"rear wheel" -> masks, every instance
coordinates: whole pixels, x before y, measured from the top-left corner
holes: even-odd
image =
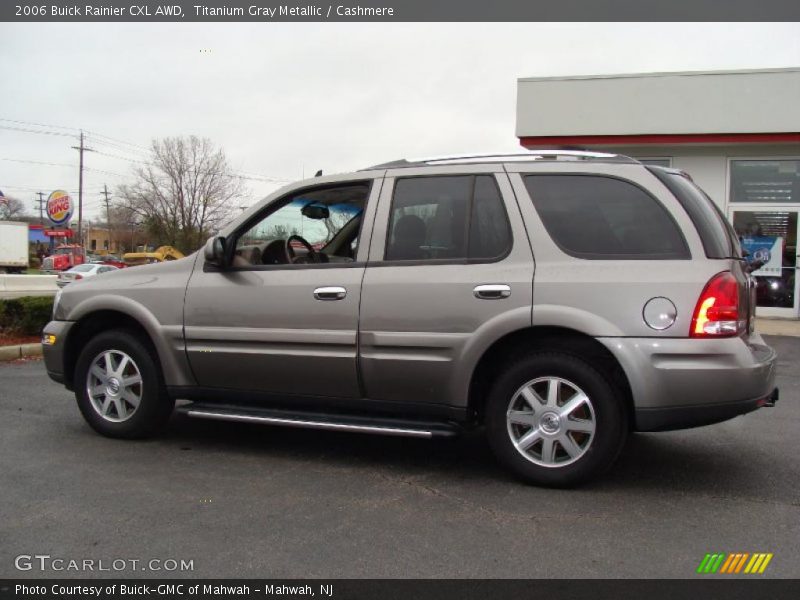
[[[151,436],[163,428],[170,416],[175,403],[167,394],[158,362],[148,343],[132,332],[124,330],[115,330],[98,334],[87,343],[77,361],[74,381],[76,398],[82,414],[91,427],[103,435],[118,438],[139,438]]]
[[[558,352],[530,354],[508,367],[495,381],[487,401],[486,422],[490,445],[500,461],[523,479],[536,484],[559,487],[581,483],[605,471],[617,457],[626,437],[627,429],[626,411],[615,387],[586,360],[570,354]]]

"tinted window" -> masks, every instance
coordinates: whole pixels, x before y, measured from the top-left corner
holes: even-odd
[[[478,176],[475,181],[474,198],[469,236],[469,258],[476,259],[482,258],[487,259],[495,258],[503,255],[509,250],[511,236],[508,220],[499,190],[493,178],[486,176]]]
[[[608,177],[573,175],[532,175],[525,178],[526,186],[534,205],[551,237],[563,251],[577,257],[591,259],[635,259],[642,258],[675,259],[689,258],[689,251],[677,226],[665,208],[654,198],[632,183]]]
[[[504,255],[511,246],[510,226],[497,185],[492,176],[435,176],[398,179],[395,186],[385,260],[457,260],[461,259],[490,260]]]
[[[729,226],[724,216],[720,215],[713,201],[704,192],[685,176],[679,173],[657,169],[649,169],[670,190],[686,211],[696,228],[703,244],[705,253],[708,258],[722,258],[734,255],[737,251],[738,243],[734,243],[735,238],[728,230]]]

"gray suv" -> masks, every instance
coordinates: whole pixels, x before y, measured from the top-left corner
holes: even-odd
[[[74,391],[82,415],[97,432],[115,438],[137,438],[155,433],[166,424],[179,398],[188,417],[428,438],[482,426],[499,461],[526,480],[543,485],[570,486],[604,471],[613,463],[630,431],[663,431],[723,421],[775,402],[775,354],[754,331],[755,291],[734,233],[712,201],[681,171],[645,165],[627,157],[590,152],[538,151],[521,155],[463,156],[388,163],[357,172],[311,179],[287,186],[245,212],[192,256],[174,262],[130,268],[69,286],[56,297],[53,319],[44,329],[44,355],[49,376]]]

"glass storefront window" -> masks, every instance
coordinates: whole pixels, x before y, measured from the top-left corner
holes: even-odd
[[[731,186],[730,201],[736,203],[750,203],[769,204],[800,203],[800,160],[782,159],[773,160],[731,160]]]
[[[798,210],[782,211],[733,211],[733,224],[749,263],[757,262],[752,273],[756,278],[757,306],[793,309],[795,308],[798,222]]]

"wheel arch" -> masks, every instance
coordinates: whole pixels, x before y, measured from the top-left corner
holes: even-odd
[[[70,330],[65,342],[64,355],[64,369],[65,385],[72,390],[74,386],[74,373],[78,357],[86,343],[101,332],[116,329],[123,329],[133,332],[145,342],[155,354],[157,361],[161,364],[161,353],[147,329],[141,322],[129,314],[118,310],[110,309],[99,309],[85,314],[78,319]]]
[[[619,391],[624,402],[629,424],[634,424],[634,407],[631,387],[624,369],[617,359],[606,347],[591,336],[570,328],[555,326],[533,326],[508,333],[498,339],[484,351],[473,370],[469,386],[468,407],[479,423],[484,421],[484,405],[493,381],[508,361],[521,354],[543,350],[563,352],[586,360],[598,368]]]

